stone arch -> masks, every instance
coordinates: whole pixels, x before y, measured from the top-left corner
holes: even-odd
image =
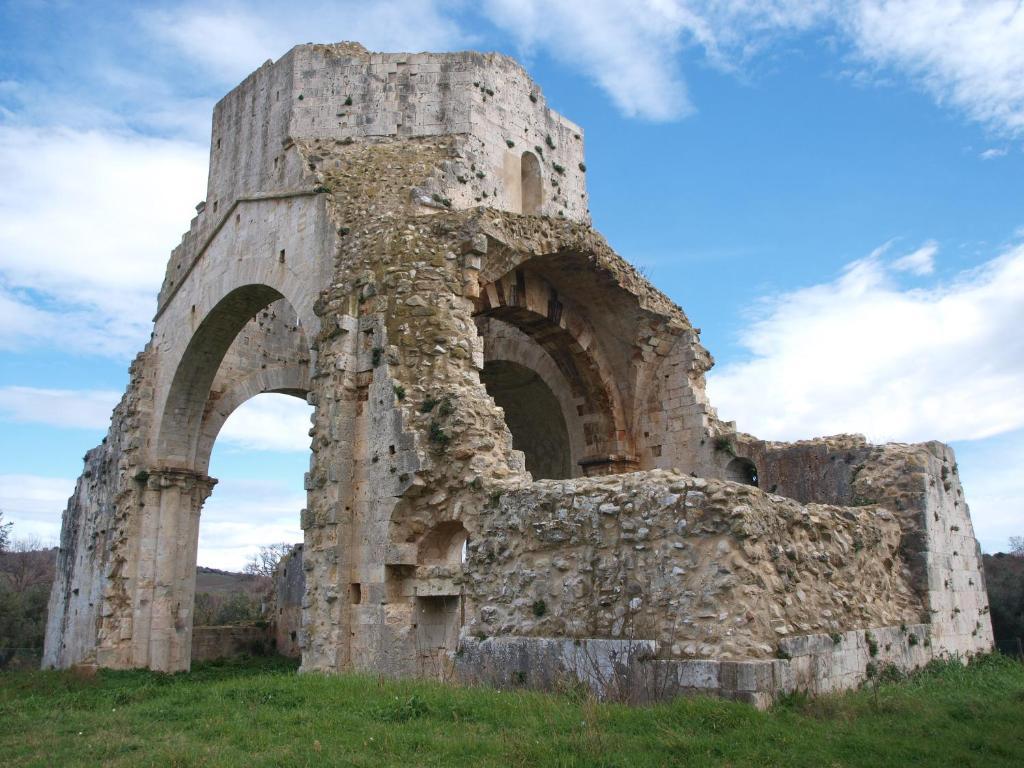
[[[208,402],[201,428],[196,457],[196,471],[207,473],[214,443],[227,418],[240,406],[257,395],[271,393],[290,395],[305,400],[310,388],[310,373],[307,365],[290,365],[255,371],[243,379],[232,382],[229,388],[216,398]]]
[[[735,457],[725,466],[725,479],[729,481],[751,485],[757,487],[759,483],[758,471],[756,466],[750,459],[743,457]]]
[[[443,677],[448,665],[447,655],[456,649],[460,629],[464,620],[464,595],[461,576],[466,566],[465,553],[471,533],[457,506],[453,510],[443,506],[430,508],[404,497],[395,506],[391,515],[385,559],[384,588],[389,611],[395,616],[407,617],[408,625],[394,623],[385,630],[390,634],[389,644],[393,651],[390,663],[395,670],[404,668],[407,673]]]
[[[540,162],[535,154],[529,151],[524,151],[521,157],[521,169],[522,214],[540,215],[543,203],[543,180]]]
[[[566,386],[572,406],[562,412],[575,413],[582,428],[583,448],[577,462],[586,474],[608,474],[632,469],[630,443],[616,381],[596,339],[596,335],[584,316],[571,303],[561,301],[557,290],[541,277],[523,269],[517,270],[483,287],[474,310],[479,327],[482,319],[494,319],[513,327],[540,347],[554,364]]]
[[[505,422],[512,435],[514,448],[524,453],[526,468],[535,479],[566,479],[574,476],[568,429],[563,414],[561,404],[545,381],[533,370],[517,363],[501,360],[486,362],[480,376],[489,395],[504,412]]]
[[[261,310],[244,327],[230,345],[218,368],[204,411],[195,460],[195,469],[200,472],[207,472],[214,442],[222,426],[231,413],[250,398],[266,393],[285,394],[305,399],[310,389],[312,355],[307,336],[294,310],[286,299],[280,299]]]
[[[579,462],[587,456],[583,427],[572,392],[558,367],[541,345],[514,326],[492,317],[478,316],[476,320],[478,332],[484,342],[484,370],[481,378],[495,402],[506,410],[506,422],[510,421],[508,404],[495,395],[494,386],[488,380],[488,370],[495,371],[494,365],[507,364],[521,367],[533,374],[557,405],[557,418],[563,423],[566,441],[567,467],[565,472],[556,474],[538,473],[530,460],[529,452],[524,451],[527,455],[527,468],[536,479],[576,477],[581,474]],[[517,431],[509,424],[515,441]],[[517,450],[523,450],[522,446],[516,445]]]
[[[285,298],[278,290],[267,285],[251,284],[234,289],[226,295],[210,310],[191,337],[174,372],[159,421],[156,445],[156,464],[160,467],[197,470],[203,462],[199,447],[203,433],[202,424],[207,414],[209,397],[224,358],[240,333],[263,309]],[[251,396],[260,392],[252,391]]]
[[[188,669],[190,664],[200,509],[216,481],[206,475],[213,442],[227,418],[238,406],[258,394],[275,391],[303,397],[309,388],[311,358],[307,340],[294,309],[278,290],[265,284],[248,284],[231,290],[212,306],[193,332],[173,372],[162,410],[155,422],[157,428],[153,467],[142,479],[146,483],[133,577],[137,585],[133,607],[133,662],[166,672]],[[270,347],[279,353],[276,365],[267,366],[263,352]]]

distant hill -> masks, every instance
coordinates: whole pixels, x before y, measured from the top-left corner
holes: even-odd
[[[245,573],[225,571],[217,569],[199,566],[197,572],[196,593],[225,594],[238,591],[247,592],[259,586],[259,578]]]

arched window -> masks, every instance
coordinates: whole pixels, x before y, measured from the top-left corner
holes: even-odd
[[[528,151],[521,156],[521,180],[522,202],[522,213],[530,215],[539,215],[542,205],[542,180],[540,164],[537,157],[532,153]]]

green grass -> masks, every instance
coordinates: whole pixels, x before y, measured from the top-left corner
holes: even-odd
[[[291,766],[314,765],[391,766],[760,766],[1024,766],[1024,665],[1001,656],[989,656],[964,667],[954,664],[936,665],[904,682],[883,683],[846,695],[812,699],[793,697],[765,713],[737,703],[694,698],[646,708],[596,703],[586,697],[446,686],[424,682],[391,682],[363,676],[294,675],[294,664],[277,658],[199,665],[191,674],[168,676],[146,672],[101,672],[91,677],[71,672],[25,672],[0,674],[0,762],[5,765],[204,766]]]

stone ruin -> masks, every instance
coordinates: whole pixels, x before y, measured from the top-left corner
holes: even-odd
[[[302,45],[259,68],[215,106],[207,197],[169,261],[149,342],[130,367],[130,383],[102,444],[90,451],[64,517],[58,571],[50,603],[44,665],[189,670],[200,510],[217,482],[206,473],[217,432],[234,409],[260,392],[289,393],[313,405],[310,461],[298,583],[277,632],[302,654],[302,672],[358,671],[541,686],[575,678],[603,694],[638,700],[696,691],[764,704],[786,690],[818,692],[856,686],[883,663],[911,669],[939,656],[966,656],[991,649],[992,635],[980,557],[952,451],[942,443],[873,445],[848,435],[788,444],[760,440],[719,419],[705,396],[705,374],[714,363],[684,312],[614,252],[589,223],[582,129],[548,108],[542,92],[514,60],[498,54],[370,53],[357,44]]]

